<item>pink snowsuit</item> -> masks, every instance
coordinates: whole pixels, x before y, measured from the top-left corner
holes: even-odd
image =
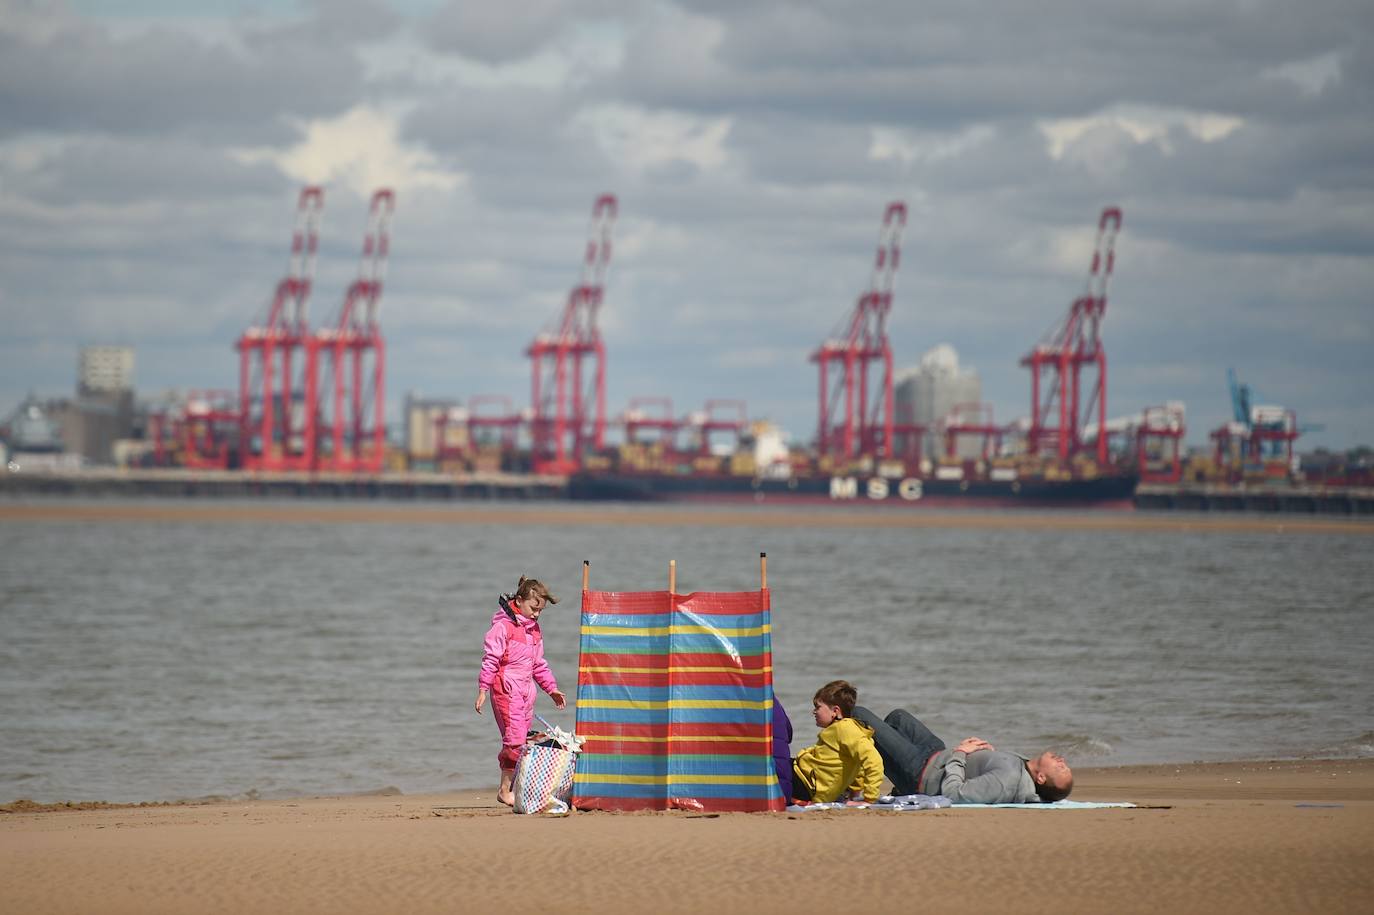
[[[504,609],[497,609],[484,640],[484,653],[478,679],[479,689],[490,689],[494,716],[502,737],[502,748],[497,760],[503,770],[514,770],[533,718],[537,683],[547,694],[558,690],[554,675],[544,658],[542,634],[537,621],[516,613],[513,621]]]

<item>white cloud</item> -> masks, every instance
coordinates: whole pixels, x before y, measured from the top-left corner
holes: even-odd
[[[621,105],[603,105],[583,111],[579,121],[589,126],[603,152],[613,160],[638,173],[672,163],[687,163],[702,169],[723,168],[728,158],[724,143],[731,129],[731,119],[727,117],[706,118],[672,112],[652,112]]]
[[[1039,128],[1046,139],[1049,153],[1055,159],[1076,156],[1099,159],[1106,152],[1100,148],[1091,151],[1093,141],[1108,136],[1128,137],[1136,144],[1155,143],[1166,155],[1173,152],[1169,137],[1171,130],[1182,129],[1201,142],[1210,143],[1223,139],[1244,125],[1244,119],[1224,114],[1178,109],[1131,106],[1116,106],[1111,109],[1087,117],[1046,120],[1039,122]]]
[[[1265,70],[1262,77],[1287,81],[1297,86],[1308,96],[1319,96],[1328,86],[1337,85],[1341,82],[1344,56],[1341,52],[1333,51],[1307,58],[1288,62]]]
[[[390,187],[400,192],[422,188],[431,188],[448,191],[459,187],[467,181],[464,173],[443,169],[432,154],[423,148],[403,145],[398,138],[398,117],[372,107],[360,104],[337,118],[315,120],[301,126],[304,136],[302,141],[284,150],[258,148],[235,150],[235,157],[246,163],[266,161],[276,164],[287,176],[304,183],[319,184],[341,181],[364,198],[378,187]]]
[[[877,160],[893,160],[908,166],[917,163],[927,163],[956,158],[974,149],[996,140],[997,131],[994,125],[977,124],[948,133],[920,132],[894,127],[876,127],[871,129],[870,158]]]

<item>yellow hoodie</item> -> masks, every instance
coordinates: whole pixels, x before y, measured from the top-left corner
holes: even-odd
[[[872,739],[873,730],[852,718],[841,718],[819,732],[818,743],[800,752],[794,762],[794,777],[799,779],[809,788],[815,802],[835,802],[846,790],[862,789],[864,800],[871,802],[878,798],[884,773],[882,761]]]

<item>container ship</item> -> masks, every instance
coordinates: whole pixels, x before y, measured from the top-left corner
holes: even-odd
[[[992,508],[1014,507],[1037,508],[1132,508],[1137,479],[1128,475],[1109,475],[1086,479],[997,479],[989,477],[956,480],[916,476],[894,479],[881,476],[842,475],[795,477],[784,479],[665,473],[620,473],[580,472],[569,478],[568,497],[579,500],[608,500],[768,504],[772,505],[811,504]]]
[[[788,505],[805,504],[994,508],[998,507],[1131,509],[1139,474],[1133,466],[1101,466],[1082,456],[1066,463],[1028,455],[966,458],[952,456],[908,462],[862,460],[842,465],[804,452],[770,449],[758,440],[754,446],[728,455],[675,455],[655,445],[627,445],[612,453],[586,459],[581,468],[569,475],[567,492],[571,499]]]

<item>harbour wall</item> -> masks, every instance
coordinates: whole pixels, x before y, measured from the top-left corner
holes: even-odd
[[[376,474],[276,473],[178,469],[94,468],[25,470],[0,471],[0,497],[55,496],[134,498],[144,496],[165,497],[347,499],[370,498],[442,501],[473,500],[528,500],[568,498],[568,480],[565,476],[497,473],[454,474],[422,472],[403,472]],[[1139,509],[1159,511],[1284,513],[1343,515],[1374,515],[1374,487],[1260,486],[1224,486],[1213,484],[1141,484],[1135,489],[1134,506]]]

